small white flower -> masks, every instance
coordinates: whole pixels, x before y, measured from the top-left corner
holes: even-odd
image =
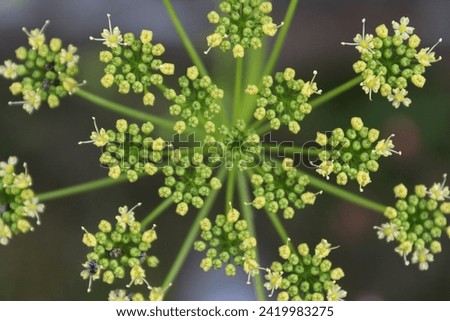
[[[400,19],[400,23],[396,22],[397,21],[392,21],[392,25],[395,33],[395,35],[401,35],[403,39],[404,40],[408,39],[412,34],[414,30],[414,28],[410,26],[408,26],[410,21],[408,17],[403,17]]]
[[[18,175],[14,175],[13,186],[20,189],[24,189],[27,188],[32,185],[32,179],[30,175],[28,173],[28,168],[26,163],[23,164],[25,171],[25,172]]]
[[[110,14],[107,14],[109,29],[103,29],[103,31],[101,34],[101,38],[95,38],[91,36],[88,38],[91,40],[103,42],[107,47],[111,48],[115,48],[119,46],[120,45],[126,45],[123,41],[123,37],[122,37],[120,29],[116,26],[117,27],[112,28]]]
[[[334,284],[328,289],[327,298],[328,301],[343,301],[343,298],[345,298],[347,294],[348,293],[339,286],[340,285]]]
[[[427,67],[431,66],[431,63],[437,62],[443,59],[442,58],[442,57],[435,58],[435,53],[433,51],[436,46],[443,41],[441,37],[436,44],[433,47],[429,48],[424,48],[419,51],[415,56],[419,63],[425,67]]]
[[[393,149],[395,147],[392,141],[392,137],[396,136],[393,134],[386,139],[380,140],[377,144],[375,148],[374,152],[378,155],[386,157],[391,156],[393,152],[394,153],[399,155],[403,155],[401,151],[397,151]]]
[[[448,174],[444,174],[442,183],[434,183],[432,187],[426,192],[430,197],[431,198],[436,200],[437,201],[443,201],[450,198],[450,191],[448,186],[445,186],[447,175]]]
[[[360,85],[366,94],[369,94],[369,100],[373,101],[372,100],[372,92],[377,93],[379,90],[381,85],[380,76],[381,75],[376,76],[372,75],[368,75],[363,82],[360,83]]]
[[[83,144],[92,143],[96,146],[99,147],[105,146],[109,141],[109,136],[106,131],[102,127],[99,131],[96,121],[95,117],[92,117],[94,125],[95,131],[92,132],[90,138],[92,140],[86,141],[81,141],[78,143],[79,145]]]
[[[18,66],[10,60],[6,60],[3,65],[0,66],[0,75],[7,79],[15,79],[17,76],[17,68]]]
[[[413,264],[419,264],[419,269],[422,271],[428,270],[429,266],[429,262],[433,262],[434,258],[433,254],[429,253],[429,249],[422,248],[420,249],[415,251],[412,256],[411,260]]]
[[[25,201],[24,203],[24,207],[25,215],[34,218],[36,218],[37,222],[37,226],[41,224],[40,218],[38,214],[43,212],[45,208],[44,204],[39,203],[38,198],[33,198],[33,199]]]
[[[3,245],[7,245],[12,237],[12,234],[10,229],[6,224],[5,225],[1,219],[0,220],[0,244]]]
[[[45,28],[49,25],[50,21],[48,20],[47,19],[41,29],[34,29],[29,32],[24,26],[22,29],[26,34],[28,36],[28,40],[31,47],[35,50],[40,48],[45,42],[45,37],[44,32]]]
[[[23,101],[13,102],[12,101],[8,102],[8,105],[12,106],[13,105],[22,105],[23,109],[29,113],[31,115],[34,111],[39,109],[41,105],[41,98],[38,92],[36,92],[32,90],[25,90],[23,93]]]
[[[386,238],[386,241],[389,242],[393,241],[399,234],[399,232],[400,228],[396,225],[392,223],[386,223],[381,225],[381,227],[376,226],[373,228],[377,230],[377,234],[379,239],[383,239]]]
[[[130,299],[127,294],[125,290],[121,289],[116,290],[110,291],[108,298],[108,301],[130,301]]]
[[[322,92],[322,90],[319,90],[316,82],[314,82],[315,79],[318,73],[315,69],[313,72],[313,78],[309,81],[304,84],[301,91],[301,94],[308,98],[312,95],[315,94],[319,94],[319,96]]]
[[[266,270],[268,274],[265,275],[265,279],[269,281],[265,283],[264,282],[264,287],[269,291],[271,291],[270,295],[269,293],[269,297],[273,296],[274,291],[280,287],[282,283],[282,276],[283,272],[273,272],[269,269]]]
[[[2,177],[6,175],[6,174],[10,174],[14,172],[14,168],[18,161],[17,157],[13,156],[10,156],[7,162],[0,162],[0,177]]]
[[[410,241],[406,241],[404,242],[403,242],[398,246],[395,248],[395,252],[402,256],[405,264],[407,267],[410,263],[407,258],[407,256],[412,250],[412,244]]]
[[[324,177],[326,177],[327,180],[329,180],[329,176],[333,171],[334,167],[333,162],[332,160],[328,160],[326,161],[322,161],[320,165],[316,165],[311,162],[311,166],[312,165],[316,167],[316,172]]]
[[[327,257],[330,253],[333,250],[339,248],[339,246],[333,247],[331,247],[331,245],[327,240],[323,239],[322,239],[320,243],[316,245],[315,250],[315,256],[316,256],[322,259]]]
[[[259,270],[261,269],[259,265],[256,261],[252,259],[244,258],[244,262],[243,267],[244,271],[247,275],[248,276],[246,284],[251,284],[250,279],[256,275],[259,274]]]
[[[342,45],[346,45],[355,46],[355,47],[360,53],[364,53],[368,51],[371,52],[374,47],[373,40],[373,35],[365,33],[365,19],[362,19],[362,34],[357,34],[353,40],[355,42],[351,43],[345,42],[341,42]]]
[[[119,224],[123,226],[129,225],[130,226],[134,223],[135,219],[134,214],[134,209],[135,209],[143,204],[139,203],[129,210],[127,206],[120,207],[119,210],[119,214],[122,214],[115,217],[118,223]]]
[[[402,104],[407,107],[412,103],[411,99],[406,97],[408,93],[409,92],[404,89],[395,88],[394,90],[393,88],[392,94],[388,95],[388,100],[393,103],[392,104],[395,108],[399,108],[401,104]]]
[[[60,53],[59,59],[61,64],[67,64],[67,67],[70,68],[78,63],[79,59],[79,55],[75,55],[77,49],[74,45],[69,45],[67,51],[66,49],[62,49]]]
[[[128,289],[132,284],[137,285],[141,285],[145,283],[146,284],[148,289],[150,290],[152,289],[151,287],[145,278],[145,270],[141,267],[137,265],[136,265],[131,269],[130,273],[131,281],[127,286]]]

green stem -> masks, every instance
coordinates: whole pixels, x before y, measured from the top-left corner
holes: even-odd
[[[258,135],[264,135],[271,131],[271,125],[264,122],[257,122],[253,124],[255,126],[250,126],[250,128],[255,130]],[[252,128],[253,127],[255,128]]]
[[[145,121],[149,121],[153,122],[157,125],[171,130],[173,129],[173,123],[163,118],[147,113],[139,111],[118,103],[105,99],[94,94],[81,89],[80,89],[75,93],[79,96],[99,106],[117,113],[134,118],[140,120]]]
[[[262,46],[259,50],[252,50],[246,55],[245,74],[246,76],[244,81],[244,85],[243,90],[249,84],[256,84],[260,82],[261,77],[261,73],[266,62],[265,60],[266,54],[267,42],[264,38]],[[242,117],[248,125],[254,121],[253,116],[254,111],[256,108],[256,103],[257,97],[246,94],[243,95],[242,112]]]
[[[309,179],[311,185],[340,198],[374,211],[384,213],[387,206],[378,203],[358,195],[326,182],[323,180],[315,177],[311,175],[308,175]]]
[[[238,188],[241,204],[243,204],[251,199],[248,186],[246,180],[244,173],[240,172],[238,175]],[[242,212],[245,220],[247,221],[250,234],[257,239],[257,236],[254,221],[254,217],[250,206],[246,205],[242,205]],[[256,293],[258,300],[263,301],[265,300],[265,292],[262,277],[260,272],[255,277],[255,287]],[[256,248],[256,261],[260,263],[260,256],[258,251]]]
[[[311,101],[310,103],[313,108],[315,108],[319,106],[337,96],[359,84],[363,79],[362,76],[358,76],[354,78],[337,87],[326,93],[312,100]]]
[[[38,199],[43,202],[57,199],[75,195],[114,185],[121,183],[127,180],[127,176],[122,176],[117,179],[105,178],[93,181],[72,186],[55,190],[37,195]]]
[[[170,207],[170,206],[173,202],[172,198],[167,198],[162,202],[150,213],[144,218],[141,222],[142,227],[144,228],[147,226],[162,214],[166,209]]]
[[[281,221],[277,214],[270,214],[266,212],[267,215],[275,229],[280,237],[281,241],[283,244],[287,242],[288,236],[288,234]]]
[[[318,149],[314,147],[310,147],[290,146],[267,144],[263,143],[262,146],[269,154],[271,154],[270,149],[278,149],[277,152],[280,152],[292,154],[298,153],[296,154],[317,155],[319,151]]]
[[[290,4],[287,10],[284,21],[284,25],[281,27],[279,35],[276,41],[273,49],[265,69],[263,75],[270,75],[272,72],[277,62],[285,41],[288,33],[299,1],[297,0],[291,0]]]
[[[235,183],[236,174],[236,170],[234,166],[233,169],[232,169],[228,171],[227,184],[226,192],[225,205],[225,211],[226,213],[230,203],[232,204],[233,203]]]
[[[243,66],[243,59],[241,58],[237,58],[236,61],[236,69],[235,80],[234,97],[234,101],[233,106],[234,104],[233,119],[233,124],[239,117],[240,111],[242,111],[243,106],[241,106],[241,94],[242,88]]]
[[[200,74],[204,76],[208,75],[207,70],[203,63],[203,62],[195,49],[184,28],[181,23],[176,13],[170,0],[162,0],[165,6],[169,16],[172,22],[182,41],[184,46],[188,53],[188,54],[193,62],[199,70]]]
[[[170,285],[174,281],[182,267],[186,259],[199,232],[200,229],[199,222],[209,214],[214,203],[219,194],[219,190],[214,190],[207,198],[203,207],[199,212],[196,217],[179,252],[176,257],[175,262],[171,266],[171,268],[163,282],[162,287],[165,288]],[[218,174],[218,178],[222,181],[225,175],[226,168],[221,168]]]

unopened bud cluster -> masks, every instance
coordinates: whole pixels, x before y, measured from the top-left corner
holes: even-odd
[[[313,77],[310,81],[304,81],[300,79],[295,79],[296,72],[293,68],[288,68],[283,72],[275,73],[275,77],[269,76],[264,76],[260,86],[253,85],[249,85],[246,90],[247,94],[258,97],[256,103],[257,108],[254,113],[254,117],[260,121],[265,120],[269,121],[270,127],[274,130],[279,130],[282,126],[287,126],[290,132],[296,134],[301,130],[300,123],[312,110],[312,106],[308,102],[309,98],[314,94],[321,94],[322,91],[318,89],[315,79],[317,73],[315,70]]]
[[[404,258],[405,265],[409,265],[410,261],[414,264],[418,264],[419,269],[423,271],[429,269],[429,263],[434,262],[434,256],[442,251],[441,244],[439,240],[444,232],[450,239],[450,228],[446,217],[450,212],[450,193],[449,188],[445,186],[446,176],[444,174],[444,179],[442,183],[434,183],[429,189],[424,185],[416,185],[413,193],[410,193],[405,185],[401,184],[396,186],[394,190],[395,197],[398,199],[394,207],[388,207],[385,211],[385,216],[389,221],[376,228],[379,239],[386,239],[387,242],[396,241],[399,245],[394,249],[398,254]]]
[[[101,83],[106,89],[116,85],[119,93],[123,94],[134,93],[143,95],[143,104],[149,106],[153,106],[155,102],[155,96],[151,89],[152,86],[159,87],[163,85],[164,75],[173,75],[175,71],[175,66],[170,63],[165,63],[159,58],[164,54],[165,48],[161,43],[153,44],[153,32],[149,30],[142,30],[138,38],[131,31],[122,35],[119,27],[111,28],[110,16],[108,15],[110,29],[105,29],[98,39],[91,37],[91,40],[102,41],[110,50],[100,51],[99,60],[107,65],[104,69],[105,74],[101,79]]]
[[[379,170],[379,160],[382,156],[387,157],[392,155],[392,153],[401,154],[400,152],[394,150],[394,145],[391,138],[395,135],[379,140],[379,131],[376,129],[370,129],[364,125],[363,121],[358,117],[351,118],[351,127],[345,131],[340,128],[336,128],[330,134],[317,132],[316,141],[320,146],[318,155],[320,164],[316,164],[317,172],[328,179],[331,174],[336,174],[336,182],[340,185],[346,185],[349,180],[356,180],[361,190],[371,182],[370,174]]]
[[[91,234],[87,229],[83,228],[84,234],[82,240],[85,245],[91,250],[86,257],[87,261],[83,265],[84,269],[81,273],[81,277],[89,280],[88,292],[91,291],[92,282],[101,278],[104,283],[113,284],[116,279],[123,279],[129,277],[131,282],[126,286],[146,284],[149,289],[151,288],[146,279],[145,265],[152,268],[156,267],[160,261],[154,256],[149,256],[148,254],[153,242],[158,238],[154,227],[148,230],[143,230],[141,223],[134,218],[134,211],[138,205],[130,209],[126,206],[119,208],[119,214],[115,217],[117,222],[113,224],[105,220],[99,221],[98,230],[95,234]]]
[[[95,129],[90,136],[91,140],[79,143],[93,143],[96,147],[101,147],[103,152],[100,157],[100,164],[109,169],[109,177],[116,179],[125,174],[130,182],[138,181],[139,175],[143,174],[152,176],[158,172],[158,164],[163,160],[163,155],[167,148],[166,142],[161,137],[155,138],[151,136],[155,126],[150,122],[146,122],[140,126],[134,123],[128,124],[127,120],[121,119],[117,120],[115,129],[106,130],[102,128],[98,129],[94,118],[94,123]]]
[[[219,127],[217,133],[212,135],[212,139],[211,146],[215,146],[218,148],[211,149],[209,160],[216,164],[219,163],[226,166],[228,168],[232,168],[235,166],[242,170],[256,166],[259,166],[261,161],[260,157],[262,148],[261,149],[260,136],[252,129],[248,129],[245,121],[241,119],[236,121],[234,126],[230,127],[223,125]]]
[[[173,129],[179,134],[183,133],[187,126],[195,128],[200,124],[204,125],[205,132],[212,133],[215,131],[215,125],[212,121],[217,114],[221,111],[221,106],[219,102],[224,96],[224,91],[213,84],[210,77],[206,76],[200,77],[197,67],[194,66],[187,69],[186,75],[179,78],[179,84],[181,88],[179,95],[172,89],[167,89],[164,94],[166,98],[174,103],[169,109],[171,116],[181,116],[182,120],[177,122]]]
[[[222,186],[221,180],[213,175],[213,169],[203,163],[203,155],[199,153],[194,153],[191,157],[188,155],[181,155],[180,150],[174,150],[170,155],[170,164],[163,167],[161,172],[165,175],[164,186],[159,188],[158,192],[160,197],[165,198],[171,197],[176,206],[176,213],[182,216],[186,215],[189,209],[193,207],[199,209],[203,207],[205,198],[208,197],[211,191],[220,189]]]
[[[331,261],[327,258],[331,251],[337,247],[330,247],[332,245],[322,238],[320,243],[315,246],[314,253],[310,253],[310,249],[306,243],[302,243],[295,249],[287,245],[279,247],[279,254],[282,260],[273,262],[270,268],[272,274],[282,274],[282,280],[277,287],[278,293],[277,300],[282,301],[290,300],[321,301],[325,300],[332,301],[336,301],[341,300],[346,297],[346,292],[337,283],[344,275],[343,270],[339,267],[333,268]]]
[[[372,98],[372,93],[379,93],[390,101],[395,108],[402,106],[409,107],[412,101],[408,96],[407,88],[410,83],[421,89],[425,84],[426,80],[423,75],[427,67],[430,67],[434,63],[441,60],[441,57],[436,58],[433,51],[437,44],[443,41],[440,39],[433,47],[419,48],[421,40],[414,32],[414,28],[409,25],[409,18],[401,17],[400,22],[392,21],[393,34],[389,34],[390,32],[387,26],[383,24],[378,26],[375,30],[376,35],[368,34],[365,33],[365,18],[363,21],[363,32],[355,37],[353,43],[343,43],[341,44],[355,46],[356,50],[361,54],[361,59],[356,62],[353,66],[355,72],[361,74],[363,79],[361,86],[370,99]]]
[[[285,158],[282,164],[276,163],[272,166],[267,163],[263,164],[261,173],[252,175],[251,182],[254,188],[253,193],[255,197],[251,204],[257,209],[264,208],[270,215],[274,215],[281,211],[285,219],[292,219],[296,211],[305,208],[306,205],[314,205],[317,195],[322,192],[313,193],[306,190],[306,187],[309,183],[309,177],[300,173],[293,165],[293,160],[289,158]]]
[[[11,155],[6,162],[0,162],[0,245],[7,245],[14,235],[24,234],[34,229],[29,219],[37,220],[37,225],[41,224],[39,214],[44,211],[44,205],[40,203],[34,192],[31,188],[32,184],[32,179],[28,172],[26,163],[24,166],[24,172],[20,173],[16,173],[16,166],[19,160]]]
[[[252,265],[259,266],[256,262],[256,251],[257,241],[250,233],[248,229],[248,224],[244,219],[240,219],[240,213],[235,209],[231,208],[225,216],[221,214],[217,215],[214,222],[207,218],[203,219],[200,223],[201,233],[201,241],[194,242],[194,250],[201,252],[205,252],[205,258],[201,261],[200,266],[205,272],[211,269],[217,270],[224,267],[226,276],[234,276],[236,273],[236,266],[248,266]]]
[[[0,75],[7,79],[14,81],[9,88],[13,95],[22,97],[21,101],[15,101],[9,102],[9,105],[19,105],[30,114],[39,109],[45,103],[51,108],[57,108],[60,104],[60,100],[66,96],[75,93],[78,89],[80,85],[74,78],[78,73],[78,66],[79,56],[76,55],[77,49],[73,44],[64,49],[61,39],[57,38],[53,38],[47,41],[44,31],[49,22],[47,20],[42,28],[29,31],[25,28],[22,29],[28,37],[29,47],[21,46],[16,51],[17,63],[10,60],[5,61],[0,67]]]
[[[262,47],[262,41],[264,36],[273,37],[283,24],[277,25],[275,24],[269,14],[272,12],[272,3],[268,1],[254,0],[245,1],[239,0],[226,0],[219,3],[220,14],[215,11],[211,11],[207,16],[210,23],[217,24],[215,32],[207,37],[207,42],[209,49],[204,53],[208,53],[211,48],[218,47],[223,51],[232,50],[234,58],[243,58],[245,54],[245,49],[249,48],[258,49]]]

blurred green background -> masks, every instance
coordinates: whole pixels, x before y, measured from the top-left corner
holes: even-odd
[[[424,89],[410,91],[413,102],[412,107],[394,110],[386,100],[376,96],[371,103],[359,88],[355,88],[318,109],[302,123],[302,131],[294,139],[299,144],[314,138],[316,132],[348,125],[350,117],[361,116],[369,127],[379,128],[385,136],[395,132],[396,149],[403,151],[403,156],[383,160],[381,168],[363,195],[386,205],[394,204],[392,187],[401,182],[408,186],[423,183],[428,186],[441,180],[443,173],[449,171],[450,147],[450,66],[448,62],[450,32],[450,1],[389,1],[309,0],[301,1],[277,70],[290,66],[296,68],[300,78],[309,79],[313,69],[320,71],[316,82],[325,92],[354,77],[351,65],[358,57],[353,48],[339,46],[341,41],[350,41],[361,29],[361,18],[366,17],[369,32],[379,24],[409,16],[424,45],[433,45],[440,36],[445,40],[435,51],[445,59],[426,71],[427,83]],[[143,202],[136,215],[142,218],[160,202],[156,192],[162,181],[160,176],[47,203],[42,225],[32,233],[14,238],[10,245],[0,248],[0,300],[105,300],[110,287],[95,281],[93,293],[86,294],[87,283],[79,277],[86,250],[81,241],[81,225],[94,230],[99,220],[105,218],[113,219],[119,206]],[[346,276],[340,283],[347,291],[349,300],[450,300],[450,245],[448,239],[443,240],[443,252],[436,257],[428,272],[420,272],[416,266],[405,267],[402,260],[394,251],[394,245],[378,240],[372,227],[383,222],[382,216],[327,195],[322,195],[315,205],[297,214],[293,221],[284,222],[294,243],[307,242],[315,245],[322,237],[341,247],[331,255],[332,262],[344,269]],[[40,28],[46,19],[52,20],[46,35],[61,37],[65,44],[72,43],[79,47],[81,73],[79,78],[89,81],[85,89],[145,111],[138,97],[124,97],[100,87],[99,82],[103,66],[96,60],[102,44],[89,42],[88,35],[97,36],[106,25],[106,13],[112,13],[113,23],[125,31],[139,32],[143,27],[155,31],[155,41],[166,44],[165,61],[176,62],[180,73],[190,62],[160,0],[99,0],[95,1],[43,0],[1,0],[0,5],[0,62],[13,57],[15,48],[27,42],[21,27]],[[99,150],[93,146],[78,146],[77,142],[88,138],[92,129],[91,116],[96,116],[101,127],[111,128],[119,117],[75,96],[64,99],[61,107],[56,110],[42,109],[31,117],[18,107],[8,107],[7,102],[13,98],[8,91],[9,82],[0,79],[0,160],[6,160],[9,155],[15,155],[27,162],[34,181],[34,189],[39,193],[103,177],[108,173],[98,165]],[[243,273],[231,280],[225,277],[223,271],[204,273],[199,268],[200,254],[193,251],[167,297],[172,300],[254,300],[252,287],[246,286]],[[153,249],[162,264],[148,276],[152,285],[159,285],[171,265],[196,213],[179,218],[173,208],[157,220],[159,238]],[[217,1],[203,0],[173,0],[174,6],[199,52],[207,48],[205,38],[213,29],[205,15],[215,7]],[[257,227],[264,266],[276,258],[280,241],[264,214],[257,212]],[[215,54],[204,57],[209,68],[222,87],[233,87],[226,77],[231,76],[227,57]],[[282,21],[289,0],[275,0],[275,21]],[[167,114],[167,105],[162,103],[146,111],[161,114]],[[213,214],[223,212],[223,202],[219,200]],[[356,183],[348,187],[358,193]]]

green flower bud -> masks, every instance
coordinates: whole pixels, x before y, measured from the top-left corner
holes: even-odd
[[[60,101],[58,97],[55,95],[52,94],[48,96],[47,101],[48,104],[50,108],[55,108],[59,106],[60,105]]]
[[[182,216],[186,215],[189,209],[189,207],[187,203],[186,202],[182,202],[178,204],[176,208],[176,213]]]
[[[416,48],[420,45],[421,41],[421,39],[416,35],[412,35],[408,40],[408,45],[409,47],[414,49]]]
[[[148,44],[152,41],[153,37],[153,32],[149,30],[142,30],[140,35],[140,39],[143,44]]]
[[[422,75],[413,75],[411,78],[412,83],[417,87],[419,88],[423,88],[425,84],[426,80]]]
[[[309,248],[307,244],[305,243],[301,243],[303,244],[300,244],[297,248],[298,253],[303,257],[307,257],[305,256],[309,255]]]
[[[106,88],[110,88],[114,83],[114,76],[110,74],[106,74],[101,78],[101,82],[102,86]]]
[[[388,29],[385,24],[381,24],[383,25],[379,25],[375,30],[377,36],[383,39],[387,38],[389,33]]]
[[[361,73],[366,70],[367,66],[367,64],[363,61],[359,60],[353,64],[353,68],[356,74],[357,73]]]
[[[394,208],[390,207],[386,207],[386,208],[384,212],[384,216],[391,220],[397,217],[397,210]]]
[[[357,117],[353,117],[351,120],[351,122],[352,128],[356,130],[356,131],[360,131],[363,128],[364,124],[361,118]]]
[[[401,184],[398,185],[394,187],[394,191],[395,197],[404,199],[405,198],[407,197],[408,193],[408,191],[405,185]]]

